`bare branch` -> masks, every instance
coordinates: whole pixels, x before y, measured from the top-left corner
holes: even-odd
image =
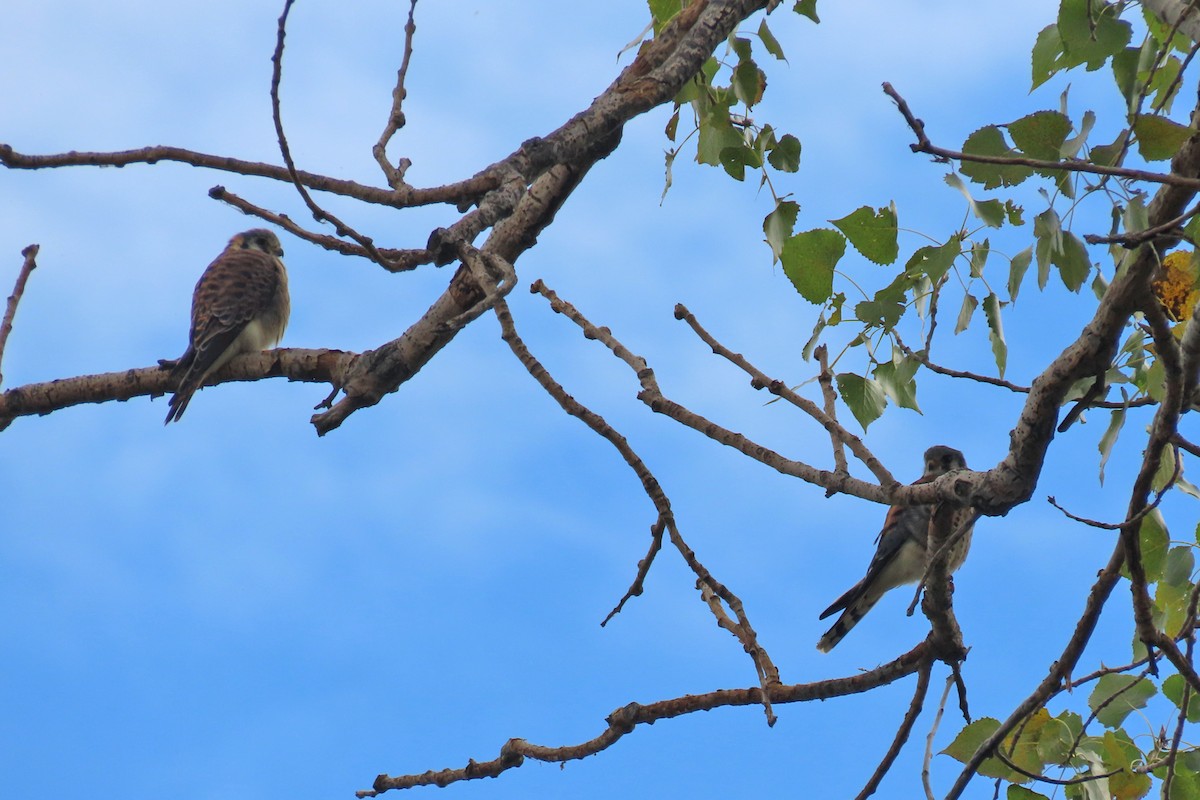
[[[280,151],[293,184],[317,221],[332,223],[338,235],[350,237],[364,249],[372,260],[387,268],[386,259],[376,248],[372,239],[363,235],[326,210],[317,205],[298,175],[282,123],[279,92],[282,75],[282,59],[285,45],[286,27],[291,8],[296,0],[285,0],[283,11],[278,21],[276,45],[272,58],[273,70],[270,88],[272,114]]]
[[[874,794],[910,736],[913,727],[923,707],[924,700],[928,691],[932,666],[932,662],[925,662],[919,667],[917,684],[908,710],[903,718],[891,745],[878,766],[860,793],[856,796],[856,800],[864,800]]]
[[[40,249],[39,245],[31,244],[21,251],[24,260],[17,277],[12,294],[8,297],[6,308],[0,323],[0,362],[2,362],[9,336],[11,332],[17,307],[24,293],[27,281],[31,273],[36,267],[36,258]],[[3,385],[3,374],[0,370],[0,385]]]
[[[530,289],[545,296],[553,310],[564,315],[580,328],[585,338],[598,340],[635,373],[642,387],[637,398],[657,413],[661,413],[779,472],[827,489],[833,486],[838,491],[885,505],[908,505],[931,504],[941,500],[964,502],[963,493],[973,496],[973,490],[962,488],[976,484],[984,473],[962,470],[926,483],[904,484],[893,483],[890,487],[884,487],[855,478],[817,469],[806,463],[788,459],[767,447],[721,426],[667,398],[662,392],[653,371],[642,358],[632,353],[613,337],[611,331],[592,324],[575,308],[538,280]]]
[[[833,376],[828,364],[828,351],[826,345],[822,344],[814,350],[814,355],[817,359],[819,367],[818,381],[822,392],[825,413],[829,419],[836,421],[836,394],[833,388]],[[835,473],[849,474],[848,464],[845,454],[845,446],[841,439],[834,433],[830,432],[831,443],[835,466]]]
[[[577,745],[549,747],[532,744],[522,739],[510,739],[502,748],[497,759],[481,762],[470,760],[465,767],[398,776],[378,775],[372,789],[357,792],[357,797],[373,797],[393,789],[404,789],[426,785],[444,786],[457,782],[497,776],[510,769],[521,766],[526,758],[547,762],[562,762],[581,759],[605,750],[638,726],[714,708],[753,705],[762,702],[762,688],[719,690],[703,694],[689,695],[647,704],[630,703],[607,716],[607,727],[595,738]],[[770,702],[778,705],[824,699],[867,691],[893,682],[920,669],[928,660],[928,644],[923,642],[899,658],[875,669],[848,677],[807,684],[773,684],[768,691]]]
[[[16,387],[0,393],[0,430],[5,429],[17,416],[44,415],[79,404],[126,400],[141,396],[157,397],[176,388],[169,368],[154,366],[100,374],[88,375]],[[316,350],[285,348],[236,357],[206,382],[206,386],[235,381],[254,381],[272,377],[284,377],[292,381],[340,384],[359,355],[337,350]]]
[[[933,752],[933,743],[942,718],[953,682],[953,676],[949,675],[947,679],[934,720],[926,739],[926,745],[921,774],[922,782],[927,800],[935,800],[931,784],[931,764]]]
[[[692,329],[716,354],[720,355],[751,376],[751,386],[759,390],[766,388],[773,394],[785,400],[806,413],[825,428],[829,435],[848,447],[851,451],[879,480],[882,486],[889,487],[899,484],[892,475],[864,445],[861,438],[849,432],[834,418],[824,412],[813,402],[796,394],[781,381],[769,377],[752,365],[741,355],[731,351],[719,342],[700,325],[692,313],[682,303],[675,306],[675,317],[686,322]]]
[[[48,155],[29,155],[16,152],[10,145],[0,143],[0,164],[10,169],[38,169],[80,166],[124,166],[141,163],[152,165],[160,161],[170,161],[247,176],[262,177],[291,183],[294,178],[286,167],[203,153],[172,146],[152,146],[116,152],[71,152]],[[298,170],[294,175],[308,188],[360,200],[368,203],[404,208],[438,204],[459,204],[473,202],[501,184],[504,175],[497,171],[485,171],[465,181],[424,189],[407,188],[392,190]]]
[[[333,252],[370,259],[370,254],[358,244],[306,230],[297,224],[286,215],[272,212],[255,205],[220,186],[215,186],[208,191],[211,198],[225,202],[247,214],[260,218],[285,230],[297,237]],[[381,248],[377,251],[387,259],[381,266],[390,271],[395,272],[412,270],[421,265],[432,263],[433,255],[428,249],[409,250]]]
[[[380,166],[390,186],[397,190],[404,185],[404,175],[410,163],[407,159],[401,159],[397,166],[392,166],[387,157],[386,148],[392,137],[406,122],[402,107],[406,94],[405,82],[413,48],[413,40],[416,29],[414,16],[417,0],[410,0],[410,8],[404,29],[405,39],[402,60],[397,76],[397,82],[392,94],[392,104],[387,123],[378,141],[372,148],[373,155]]]

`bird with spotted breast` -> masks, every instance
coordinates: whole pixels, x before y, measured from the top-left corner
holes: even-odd
[[[165,424],[179,420],[194,394],[208,378],[238,354],[259,352],[278,343],[283,335],[290,313],[287,273],[282,260],[283,250],[275,233],[265,229],[252,229],[234,236],[223,251],[204,271],[193,292],[189,344],[184,354],[172,367],[178,388],[170,399]]]
[[[901,585],[915,583],[924,576],[927,563],[927,542],[935,505],[897,506],[889,508],[882,530],[876,540],[877,548],[864,577],[829,606],[819,617],[824,619],[841,610],[841,615],[834,624],[819,640],[817,646],[820,651],[829,653],[870,610],[886,592]],[[961,451],[939,444],[925,451],[924,473],[913,485],[927,483],[946,473],[967,468]],[[947,557],[947,575],[957,569],[965,560],[972,532],[973,524],[951,547]],[[954,528],[964,516],[955,514]]]

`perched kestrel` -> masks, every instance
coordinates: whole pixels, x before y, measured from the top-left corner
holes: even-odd
[[[282,337],[290,314],[287,274],[281,259],[284,252],[276,235],[266,229],[253,229],[234,236],[225,249],[207,268],[197,283],[193,294],[189,346],[173,369],[178,382],[176,393],[171,397],[165,423],[180,419],[192,396],[209,377],[238,354],[259,352],[278,343]]]
[[[877,538],[877,548],[864,577],[840,597],[819,616],[822,620],[839,610],[843,612],[836,622],[820,639],[817,646],[820,651],[827,652],[837,645],[887,591],[899,586],[919,581],[924,575],[927,563],[927,539],[935,505],[917,505],[913,506],[893,506],[889,509],[882,530]],[[924,473],[913,485],[927,483],[945,473],[967,468],[962,452],[940,444],[926,450]],[[947,575],[957,569],[964,562],[970,543],[972,529],[968,529],[951,548],[947,558]],[[955,514],[954,529],[964,518],[964,514]]]

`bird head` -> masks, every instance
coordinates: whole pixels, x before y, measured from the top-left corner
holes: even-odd
[[[967,468],[964,455],[958,450],[942,445],[936,445],[928,449],[924,455],[924,478],[929,479],[939,476],[948,472]]]
[[[282,257],[284,252],[278,238],[274,232],[266,229],[252,229],[235,235],[229,242],[229,249],[252,249],[264,252],[274,257]]]

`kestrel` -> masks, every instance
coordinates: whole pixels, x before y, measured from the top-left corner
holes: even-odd
[[[282,337],[290,314],[287,274],[280,257],[284,252],[276,235],[266,229],[253,229],[234,236],[225,249],[206,269],[197,283],[193,294],[189,343],[186,351],[173,368],[179,385],[169,402],[169,410],[164,424],[180,419],[192,396],[209,377],[236,355],[259,352],[278,343]]]
[[[919,581],[924,575],[927,563],[927,539],[935,505],[931,505],[891,506],[877,540],[877,548],[864,577],[834,602],[819,616],[822,620],[841,609],[842,613],[835,624],[818,640],[817,648],[826,653],[839,643],[888,590]],[[945,473],[967,468],[962,452],[939,444],[925,451],[924,473],[913,485],[927,483]],[[955,570],[964,562],[970,543],[973,525],[952,546],[947,559],[947,575]],[[954,529],[965,515],[955,514]]]

